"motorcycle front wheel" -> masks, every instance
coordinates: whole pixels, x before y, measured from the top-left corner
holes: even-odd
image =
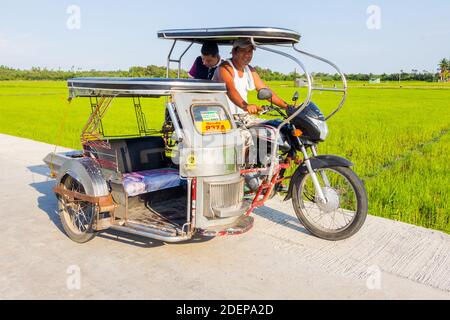
[[[305,228],[314,235],[320,238],[333,241],[342,240],[350,237],[356,233],[363,225],[367,216],[368,204],[367,194],[363,183],[353,171],[347,167],[331,167],[318,169],[316,174],[323,193],[328,201],[321,202],[309,173],[301,174],[300,178],[293,181],[292,197],[293,207],[298,218]]]

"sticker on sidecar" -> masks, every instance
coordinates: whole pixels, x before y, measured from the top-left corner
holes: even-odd
[[[196,168],[196,158],[194,153],[192,153],[187,157],[186,162],[186,169],[191,170],[197,169]]]
[[[201,131],[203,133],[224,133],[230,130],[231,129],[231,125],[230,121],[226,120],[221,121],[207,122],[202,122],[202,126]]]
[[[218,112],[216,111],[200,111],[203,122],[210,122],[219,121],[221,120]]]

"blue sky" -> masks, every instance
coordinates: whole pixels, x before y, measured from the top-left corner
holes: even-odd
[[[100,69],[104,70],[125,69],[134,65],[164,65],[171,42],[157,39],[156,30],[172,28],[217,27],[246,25],[283,27],[299,31],[302,35],[300,49],[324,56],[332,60],[347,73],[368,73],[397,72],[401,69],[408,71],[412,69],[436,71],[438,61],[444,57],[450,58],[450,0],[409,1],[399,0],[322,1],[318,2],[298,0],[292,1],[274,0],[246,1],[186,1],[170,0],[146,1],[130,0],[108,1],[104,0],[92,1],[79,0],[65,1],[50,0],[30,1],[16,0],[12,1],[0,0],[0,64],[23,69],[35,66],[53,68]],[[257,51],[252,64],[285,72],[291,71],[296,67],[293,63],[269,53]],[[68,5],[78,5],[81,11],[80,30],[70,30],[66,24],[69,17],[67,11]],[[372,15],[367,13],[367,8],[372,5],[379,6],[381,15],[380,29],[369,29],[366,22]],[[182,66],[186,70],[200,50],[196,47],[186,57]],[[309,71],[332,71],[306,60]],[[225,47],[220,50],[224,57],[228,56],[230,47]]]

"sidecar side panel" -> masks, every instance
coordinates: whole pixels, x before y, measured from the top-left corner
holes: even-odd
[[[242,160],[242,141],[240,133],[229,110],[227,99],[225,93],[203,93],[200,98],[199,95],[194,93],[174,93],[173,96],[177,113],[182,129],[184,138],[182,142],[179,146],[180,157],[179,161],[181,177],[215,177],[238,173],[238,165]],[[201,132],[197,126],[195,118],[194,109],[200,107],[208,108],[209,107],[220,108],[230,127],[223,131],[213,133]],[[203,119],[203,124],[214,124],[223,122],[220,118],[214,119],[218,114],[207,115],[212,112],[205,112],[207,113]]]
[[[64,162],[61,167],[59,171],[58,175],[56,179],[57,184],[61,183],[63,179],[67,174],[71,176],[83,185],[84,188],[87,195],[94,196],[104,196],[109,195],[109,190],[106,182],[102,174],[101,169],[95,161],[89,158],[80,158],[76,159],[69,159]]]
[[[69,160],[73,159],[82,158],[83,156],[83,151],[79,150],[77,151],[64,152],[56,153],[52,152],[46,155],[46,156],[43,160],[44,163],[49,167],[51,172],[50,173],[51,177],[57,177],[64,163]]]

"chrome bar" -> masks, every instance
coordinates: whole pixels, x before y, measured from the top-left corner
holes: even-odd
[[[192,46],[194,43],[195,42],[191,42],[190,44],[181,55],[179,58],[178,65],[178,78],[180,78],[181,66],[181,62],[183,57]]]
[[[324,171],[319,169],[318,171],[319,171],[321,175],[323,180],[326,187],[330,187],[330,183]],[[317,157],[318,155],[318,153],[316,148],[313,144],[311,147],[312,152],[314,157]]]
[[[321,91],[327,91],[342,92],[346,92],[346,90],[345,89],[333,88],[325,88],[313,87],[312,90]]]
[[[326,199],[323,193],[322,189],[315,173],[314,170],[313,170],[309,159],[307,160],[304,161],[304,162],[311,176],[311,178],[317,193],[318,193],[319,197],[319,199],[323,202],[321,203],[326,203],[327,200]]]
[[[334,114],[340,110],[345,102],[347,94],[347,91],[348,87],[346,78],[342,71],[332,62],[326,59],[310,53],[300,50],[296,48],[295,44],[292,45],[292,46],[294,50],[301,54],[308,56],[312,58],[323,62],[333,67],[339,74],[343,83],[343,93],[344,93],[341,101],[337,109],[334,110],[331,114],[327,116],[325,120],[327,120],[333,116]]]
[[[174,40],[173,44],[172,45],[171,49],[169,53],[167,61],[166,78],[169,78],[169,73],[171,58],[171,56],[177,42],[177,40]]]
[[[318,179],[317,178],[316,174],[313,169],[311,165],[310,159],[307,152],[305,147],[303,146],[302,145],[301,150],[304,156],[304,162],[311,177],[314,186],[319,196],[319,199],[323,202],[321,203],[326,203],[327,201],[321,187]]]
[[[188,234],[181,236],[172,236],[162,231],[152,228],[148,228],[144,226],[140,226],[139,229],[134,228],[125,226],[113,225],[109,228],[123,232],[141,236],[144,237],[172,243],[190,240],[192,235]]]
[[[185,49],[178,59],[172,59],[171,57],[174,49],[177,42],[177,40],[174,40],[174,41],[168,56],[167,63],[166,78],[169,78],[170,63],[173,62],[179,63],[178,64],[177,78],[180,78],[181,70],[181,62],[183,57],[192,46],[194,43],[195,42],[191,42],[189,46]]]
[[[306,68],[302,62],[293,56],[282,51],[271,48],[260,46],[255,43],[253,38],[251,38],[251,42],[253,43],[255,47],[266,51],[281,55],[290,59],[297,63],[303,71],[306,77],[308,85],[308,91],[307,96],[300,106],[298,108],[291,116],[287,118],[277,127],[275,139],[275,144],[278,139],[281,129],[284,125],[288,123],[294,118],[310,103],[312,94],[312,82],[310,74],[307,72]],[[273,172],[276,162],[276,158],[277,148],[272,148],[271,155],[271,165],[269,171],[268,179],[270,180],[273,176]]]
[[[166,107],[169,113],[171,119],[174,126],[175,131],[177,135],[177,141],[180,142],[182,141],[184,137],[183,134],[181,127],[179,125],[178,119],[175,113],[173,103],[169,102],[167,102],[166,105]]]
[[[306,78],[307,78],[308,88],[308,92],[307,96],[304,101],[300,104],[300,106],[296,112],[282,122],[278,127],[278,131],[286,124],[288,123],[294,118],[308,105],[311,100],[312,92],[312,82],[310,74],[307,72],[306,68],[302,62],[293,56],[282,51],[277,50],[270,48],[256,45],[252,38],[252,41],[257,48],[274,53],[279,54],[292,60],[298,64],[305,74]]]

